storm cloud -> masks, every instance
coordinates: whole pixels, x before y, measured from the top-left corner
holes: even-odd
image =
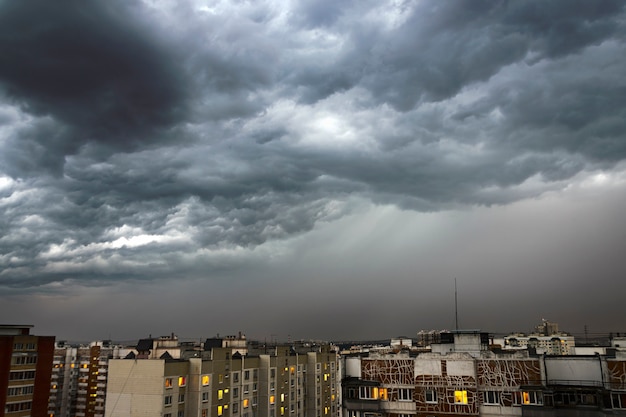
[[[626,266],[614,251],[626,242],[626,220],[623,215],[626,165],[626,15],[622,1],[386,1],[216,2],[210,1],[0,1],[0,291],[7,300],[3,315],[20,300],[50,300],[124,291],[140,294],[147,284],[193,297],[192,283],[209,292],[219,287],[225,298],[212,300],[222,308],[238,299],[275,321],[281,312],[267,308],[292,294],[311,294],[289,307],[313,316],[324,293],[340,319],[329,333],[310,324],[312,334],[337,336],[363,307],[380,311],[395,303],[406,317],[416,312],[407,295],[387,296],[380,278],[420,294],[435,292],[445,299],[453,275],[469,275],[470,296],[480,305],[480,293],[494,297],[494,308],[505,309],[504,293],[554,282],[548,293],[572,290],[570,303],[583,302],[590,274],[602,285],[616,285]],[[549,319],[577,324],[588,314],[590,323],[625,325],[609,315],[614,298],[594,317],[593,307]],[[507,327],[506,321],[495,323],[477,306],[474,326]],[[538,318],[541,313],[530,308],[510,319],[514,325]],[[447,326],[446,306],[432,322],[420,319],[416,326]],[[158,291],[137,302],[147,306],[159,299]],[[381,330],[354,330],[353,335],[380,334]],[[229,324],[237,327],[245,318],[234,317]],[[258,323],[259,332],[276,330]]]

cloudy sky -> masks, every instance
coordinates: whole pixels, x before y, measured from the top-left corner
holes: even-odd
[[[253,338],[317,338],[338,340],[413,335],[420,329],[454,329],[454,286],[457,279],[459,326],[493,332],[528,331],[544,317],[573,333],[625,331],[626,247],[626,13],[623,1],[284,0],[0,1],[0,322],[35,324],[35,334],[54,334],[60,339],[131,339],[174,332],[187,339],[242,332]]]

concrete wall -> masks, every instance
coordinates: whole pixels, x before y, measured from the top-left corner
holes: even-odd
[[[105,410],[105,417],[147,417],[160,416],[163,410],[164,380],[164,360],[121,360],[109,360],[109,373],[107,385],[107,394]]]
[[[547,383],[557,383],[563,385],[584,385],[597,386],[601,385],[603,380],[602,373],[602,366],[599,356],[581,357],[551,357],[545,357],[545,367]]]

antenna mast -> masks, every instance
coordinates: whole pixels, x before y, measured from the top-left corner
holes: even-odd
[[[455,327],[457,331],[459,329],[458,324],[458,309],[457,290],[457,280],[455,277]]]

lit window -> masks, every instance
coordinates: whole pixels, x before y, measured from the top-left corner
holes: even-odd
[[[178,386],[181,387],[186,385],[186,377],[182,376],[181,375],[178,379]]]
[[[377,387],[371,387],[361,386],[359,390],[359,398],[364,399],[374,399],[374,400],[379,398],[379,392]]]
[[[522,402],[523,404],[534,405],[538,405],[543,404],[543,400],[541,392],[535,391],[526,391],[522,392]]]
[[[275,396],[273,395],[272,394],[269,398],[270,405],[271,404],[275,404]]]
[[[210,376],[208,375],[202,375],[201,382],[202,380],[202,385],[205,386],[209,385],[210,380]]]
[[[220,374],[218,376],[218,381],[219,383],[223,383],[223,376],[224,375]]]
[[[218,416],[222,416],[223,414],[223,406],[219,405],[218,407],[217,405],[217,414]]]
[[[165,387],[168,388],[172,388],[172,378],[166,378],[165,381]]]
[[[379,399],[387,401],[388,399],[388,389],[386,388],[380,388],[379,391]],[[334,400],[334,393],[332,396],[332,400]]]
[[[467,404],[468,402],[467,391],[465,390],[456,390],[454,393],[454,400],[456,404]]]
[[[244,408],[248,408],[249,406],[249,398],[248,400],[247,398],[243,400],[243,406]]]
[[[285,411],[285,407],[281,407],[280,410],[280,414],[283,415],[284,415]]]
[[[217,394],[218,398],[218,400],[224,399],[223,398],[223,390],[218,390]]]
[[[283,393],[281,393],[281,402],[284,402],[285,400],[285,394]]]

